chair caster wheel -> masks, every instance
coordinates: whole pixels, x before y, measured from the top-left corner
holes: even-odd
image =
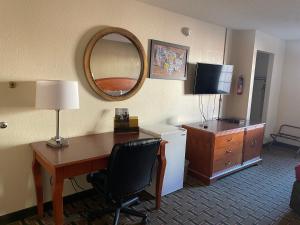
[[[146,225],[150,223],[150,221],[148,217],[145,217],[145,219],[144,217],[141,223],[141,224]]]

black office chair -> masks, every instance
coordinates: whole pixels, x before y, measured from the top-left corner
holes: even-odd
[[[120,213],[123,213],[143,218],[142,223],[147,223],[148,221],[147,215],[129,208],[130,206],[139,202],[138,194],[151,184],[152,176],[152,172],[159,148],[161,139],[157,138],[152,138],[150,139],[142,139],[129,142],[122,144],[116,144],[113,148],[109,161],[108,168],[105,170],[87,175],[87,181],[91,183],[98,193],[104,194],[106,198],[113,206],[110,208],[101,211],[101,215],[115,212],[115,214],[113,225],[117,225],[119,220]]]

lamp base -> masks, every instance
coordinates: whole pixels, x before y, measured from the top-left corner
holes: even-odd
[[[53,148],[58,148],[67,147],[69,144],[68,140],[61,137],[58,138],[54,137],[52,138],[51,139],[47,141],[47,145]]]

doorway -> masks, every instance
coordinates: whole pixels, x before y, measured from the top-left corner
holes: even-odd
[[[254,77],[251,107],[250,118],[250,120],[258,122],[266,122],[266,114],[269,96],[270,84],[273,66],[273,64],[274,54],[260,51],[257,51]]]

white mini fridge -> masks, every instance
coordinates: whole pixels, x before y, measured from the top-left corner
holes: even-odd
[[[165,173],[162,190],[162,196],[166,195],[182,188],[183,188],[184,172],[185,160],[186,140],[186,136],[187,132],[186,129],[178,127],[167,125],[153,125],[151,126],[145,126],[141,128],[143,132],[162,139],[168,141],[166,145],[166,161],[167,161]],[[154,172],[151,186],[145,190],[153,196],[155,196],[156,179],[157,163],[154,169]]]

